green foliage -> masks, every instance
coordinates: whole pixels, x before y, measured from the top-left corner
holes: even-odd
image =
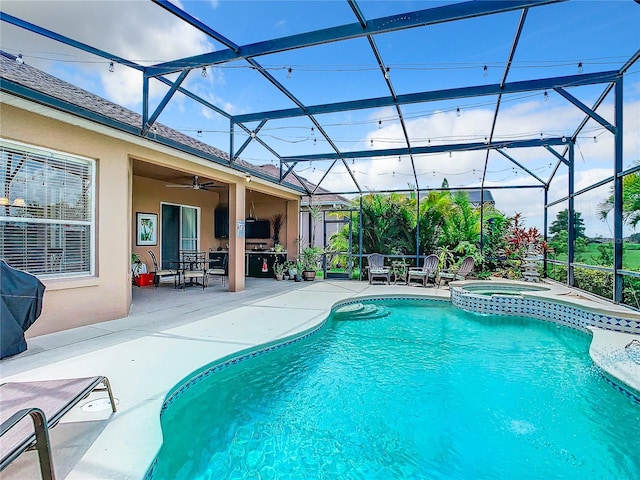
[[[579,237],[575,239],[574,248],[574,254],[582,254],[586,252],[588,248],[588,243],[586,237]]]
[[[574,283],[576,287],[604,298],[612,299],[613,287],[613,274],[608,272],[583,268],[579,267],[574,267]],[[561,283],[566,283],[567,279],[567,269],[566,265],[556,265],[548,267],[547,276]]]
[[[325,252],[322,248],[315,246],[310,246],[303,249],[301,255],[302,271],[315,271],[318,269],[318,265],[321,255]]]
[[[285,274],[283,273],[289,269],[287,268],[289,268],[287,264],[289,262],[278,263],[280,262],[276,261],[273,266],[273,271],[276,276],[281,276]]]
[[[488,270],[482,270],[476,274],[476,277],[481,280],[485,280],[489,279],[492,275],[492,272]]]
[[[623,282],[623,303],[631,306],[636,308],[640,308],[640,279],[632,277],[624,277]]]
[[[414,255],[416,231],[419,227],[420,255],[427,255],[435,252],[440,258],[440,268],[451,268],[456,262],[468,255],[474,256],[479,270],[486,272],[500,271],[502,275],[511,278],[521,278],[521,260],[530,243],[544,249],[539,232],[534,228],[525,228],[521,213],[508,218],[492,206],[485,204],[483,215],[485,223],[483,256],[479,251],[481,209],[473,206],[464,192],[450,193],[446,191],[432,192],[419,199],[420,222],[418,226],[417,199],[415,195],[384,194],[370,194],[362,197],[362,239],[363,253],[380,253],[384,255]],[[348,225],[330,238],[332,252],[343,252],[348,250]],[[360,218],[356,211],[351,213],[354,252],[359,253],[359,241],[358,237]],[[346,263],[348,257],[333,255],[332,265]],[[353,205],[357,208],[361,203],[355,199]],[[492,259],[483,264],[483,257]]]
[[[622,200],[623,220],[634,228],[640,223],[640,172],[635,172],[623,177],[622,184]],[[599,205],[599,215],[602,220],[606,219],[609,213],[614,208],[614,186],[610,186],[610,195],[604,202]],[[636,161],[634,165],[638,165],[640,161]]]
[[[451,197],[451,202],[450,209],[447,215],[445,216],[439,241],[440,245],[447,245],[453,247],[462,242],[470,242],[475,243],[479,242],[480,236],[480,210],[473,207],[469,200],[466,192],[455,192]]]
[[[365,253],[376,252],[386,254],[404,254],[412,251],[415,242],[414,229],[415,219],[411,212],[411,200],[405,196],[397,194],[383,195],[370,194],[362,198],[363,246]]]
[[[551,225],[549,229],[549,234],[556,234],[564,231],[568,232],[569,227],[568,222],[569,215],[568,213],[568,209],[564,209],[558,213],[555,221]],[[585,236],[585,230],[584,221],[581,216],[581,213],[577,211],[574,211],[574,221],[576,238],[583,237]]]
[[[597,244],[598,255],[591,257],[596,265],[604,266],[613,267],[614,254],[613,249],[613,244],[609,243],[609,244]]]
[[[493,271],[497,270],[499,266],[506,258],[505,250],[507,246],[507,233],[510,221],[507,217],[492,206],[484,206],[484,217],[486,220],[484,228],[484,245],[483,247],[485,268]]]
[[[483,257],[480,253],[479,247],[474,243],[467,241],[462,241],[452,250],[460,260],[468,256],[474,257],[475,265],[480,265],[483,259]]]
[[[436,249],[436,255],[438,255],[439,261],[438,266],[440,270],[446,270],[451,268],[455,261],[455,258],[452,250],[448,246],[444,245]]]
[[[451,197],[448,192],[440,192],[432,191],[425,197],[420,200],[420,216],[419,235],[421,254],[429,254],[435,250],[440,241],[440,235],[451,205]]]
[[[559,231],[549,243],[549,246],[555,250],[556,254],[564,254],[568,253],[568,231]]]
[[[595,294],[605,298],[611,299],[613,292],[613,275],[612,273],[576,267],[574,269],[574,283],[576,287]]]

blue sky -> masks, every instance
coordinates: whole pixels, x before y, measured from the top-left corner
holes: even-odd
[[[529,10],[507,82],[576,74],[580,62],[585,73],[617,69],[640,48],[640,6],[631,0],[597,1],[575,0]],[[499,83],[521,13],[513,12],[379,35],[374,38],[397,94]],[[1,10],[43,27],[142,64],[152,64],[225,48],[149,1],[2,1]],[[366,38],[260,57],[258,61],[299,100],[308,105],[390,95]],[[312,1],[221,1],[175,1],[180,7],[238,45],[241,45],[357,21],[346,0]],[[0,36],[3,51],[23,55],[26,62],[133,110],[141,112],[141,74],[118,64],[110,73],[107,61],[4,24]],[[412,146],[480,141],[489,135],[497,97],[486,97],[401,107]],[[244,62],[209,68],[204,79],[199,68],[189,73],[185,86],[232,115],[290,107],[294,104]],[[553,91],[546,101],[541,92],[503,96],[494,139],[571,135],[585,115]],[[404,135],[394,107],[319,116],[315,117],[343,152],[404,146]],[[181,95],[175,96],[158,120],[226,151],[229,147],[228,120]],[[454,186],[479,186],[485,159],[484,151],[415,157],[420,188],[439,186],[444,177]],[[268,122],[259,136],[282,156],[333,152],[307,117]],[[577,142],[576,189],[612,175],[613,137],[591,120]],[[362,189],[382,190],[404,188],[416,182],[408,158],[372,158],[349,162]],[[637,62],[625,77],[625,164],[627,168],[640,158],[640,66]],[[531,190],[494,190],[498,208],[508,214],[523,212],[528,225],[542,226],[542,193]],[[518,185],[539,183],[500,154],[490,153],[486,185]],[[366,19],[447,5],[454,2],[362,1],[358,3]],[[575,200],[587,223],[587,234],[610,236],[610,226],[596,218],[598,202],[608,195],[606,186]],[[541,148],[510,152],[518,161],[546,181],[557,161]],[[331,170],[322,186],[333,191],[352,191],[356,189],[344,166]],[[243,159],[260,164],[278,161],[255,141],[242,154]],[[303,176],[318,182],[331,162],[318,162],[295,169]],[[591,106],[605,86],[572,88],[569,91],[586,104]],[[561,168],[550,190],[550,199],[566,195],[566,172]],[[167,88],[154,81],[151,88],[152,103],[157,103]],[[612,95],[597,112],[612,120]],[[247,134],[236,128],[236,147],[243,143]],[[550,210],[550,219],[566,204]]]

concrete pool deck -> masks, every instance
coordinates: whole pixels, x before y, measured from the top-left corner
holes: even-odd
[[[50,432],[54,464],[58,480],[123,479],[142,479],[162,443],[159,414],[165,396],[177,383],[197,369],[221,357],[309,329],[323,321],[336,302],[364,296],[391,295],[449,298],[449,290],[444,288],[371,285],[365,282],[320,280],[309,283],[279,282],[272,280],[247,279],[247,290],[232,294],[217,284],[204,290],[193,288],[181,291],[164,284],[158,289],[150,288],[134,289],[132,310],[128,317],[30,339],[27,352],[0,362],[1,381],[27,381],[99,375],[108,376],[118,403],[118,412],[112,415],[109,409],[99,409],[106,392],[95,393],[76,407]],[[624,353],[624,346],[639,335],[595,332],[594,339],[609,362]],[[22,455],[0,474],[3,479],[39,478],[36,453],[32,451]],[[624,362],[625,374],[636,380],[635,388],[640,390],[640,364]]]

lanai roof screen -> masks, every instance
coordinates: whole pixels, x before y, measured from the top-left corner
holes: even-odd
[[[232,163],[237,159],[256,165],[273,164],[290,177],[303,177],[337,194],[438,188],[445,178],[451,188],[491,188],[498,208],[516,209],[523,195],[507,187],[548,188],[550,198],[566,195],[567,143],[576,142],[576,184],[611,174],[615,136],[613,83],[624,77],[623,164],[628,169],[638,160],[640,121],[638,67],[640,6],[631,0],[582,2],[546,0],[479,2],[312,1],[126,2],[29,2],[6,0],[2,2],[1,48],[25,62],[141,114],[140,135],[148,135],[157,121],[227,153]],[[540,219],[540,211],[530,213],[532,223]]]

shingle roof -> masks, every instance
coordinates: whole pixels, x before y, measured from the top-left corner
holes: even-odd
[[[325,205],[341,204],[346,205],[350,203],[350,201],[344,197],[333,193],[319,186],[316,190],[317,198],[314,198],[314,204]],[[311,192],[316,188],[315,184],[309,182],[306,178],[298,176],[297,178],[290,174],[286,178],[290,183],[302,187],[306,186]],[[279,176],[279,167],[269,164],[258,167],[263,171],[269,175],[278,178]],[[309,205],[310,201],[310,196],[301,196],[301,205]]]
[[[481,189],[476,189],[472,190],[466,190],[470,202],[476,204],[480,204],[482,199],[485,203],[495,203],[495,201],[490,190],[484,189],[483,199],[481,196]]]
[[[0,90],[16,93],[9,89],[9,82],[28,90],[23,96],[29,100],[36,101],[35,94],[39,94],[40,101],[45,102],[45,98],[55,99],[61,101],[56,103],[57,108],[64,110],[64,104],[74,107],[72,113],[93,121],[100,121],[100,117],[112,121],[111,126],[119,126],[133,134],[141,130],[142,122],[141,115],[42,71],[25,63],[16,63],[16,57],[0,50]],[[242,171],[251,173],[278,184],[279,169],[271,165],[257,166],[240,159],[229,165],[229,154],[223,151],[157,122],[147,138],[152,141],[163,138],[178,146],[184,146],[190,152]],[[302,184],[290,173],[286,178],[286,186],[301,188]]]

